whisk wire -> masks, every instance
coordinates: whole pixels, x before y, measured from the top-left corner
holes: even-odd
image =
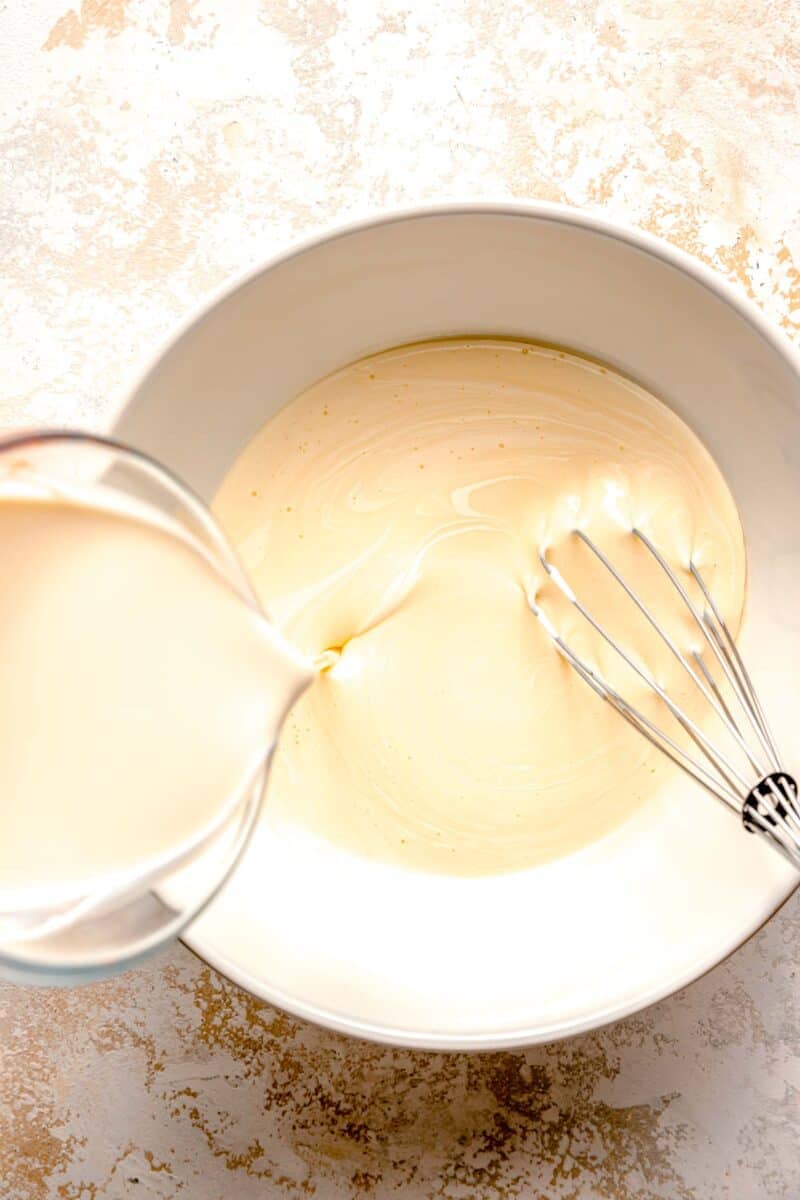
[[[695,722],[685,714],[653,677],[631,657],[621,645],[587,609],[577,597],[558,570],[547,559],[543,551],[539,557],[546,571],[569,601],[624,662],[637,674],[665,705],[732,790],[734,794],[739,787],[747,787],[746,780],[733,763],[715,747]],[[595,553],[637,605],[644,609],[642,602],[610,562],[581,531],[577,534]],[[686,668],[690,676],[697,682],[697,678],[674,645],[650,616],[651,622]],[[700,689],[717,712],[717,707],[705,688]],[[603,680],[604,687],[608,688],[608,684]]]
[[[752,766],[760,775],[765,773],[762,764],[757,761],[737,727],[730,721],[712,693],[697,675],[677,645],[634,590],[617,570],[607,557],[583,531],[577,530],[577,535],[612,574],[663,641],[714,710]],[[703,630],[703,624],[690,598],[672,570],[647,537],[637,529],[633,529],[633,534],[648,548],[673,584],[699,626]]]
[[[636,528],[631,531],[642,542],[670,580],[699,629],[723,678],[719,680],[698,650],[691,650],[694,666],[612,562],[582,530],[573,531],[630,598],[696,685],[756,777],[754,783],[673,699],[661,685],[590,612],[543,549],[538,554],[545,572],[573,607],[658,698],[702,753],[706,766],[638,708],[628,702],[598,671],[592,668],[563,638],[534,595],[528,597],[530,608],[546,630],[560,654],[595,693],[608,702],[637,731],[693,779],[740,816],[746,831],[759,833],[794,866],[800,868],[800,808],[797,783],[780,765],[780,757],[754,686],[729,629],[694,561],[687,567],[701,592],[705,606],[701,614],[682,581],[649,537]],[[733,699],[730,703],[722,689],[723,680],[730,689]],[[747,741],[748,736],[757,743],[757,750]]]
[[[688,592],[673,569],[648,536],[640,529],[634,528],[632,532],[648,550],[665,573],[685,604],[727,680],[752,722],[752,715],[727,650],[709,612],[699,613]],[[733,645],[731,638],[703,580],[692,562],[689,568],[697,582],[718,623],[728,635],[728,642]],[[710,684],[742,739],[741,731],[729,708],[724,702],[717,686]],[[740,740],[754,769],[764,773],[764,766],[752,756],[746,743]],[[760,736],[758,736],[769,760],[770,754],[769,748]],[[703,672],[707,679],[712,678],[703,663]],[[701,662],[700,655],[694,654],[696,661]]]
[[[725,699],[717,683],[699,652],[693,650],[692,655],[698,668],[702,673],[709,687],[714,693],[720,706],[722,707],[727,715],[729,720],[741,734],[740,726]]]
[[[559,651],[585,682],[603,699],[609,702],[634,728],[685,772],[735,811],[740,811],[736,798],[736,786],[727,778],[723,766],[713,761],[708,753],[704,751],[724,782],[716,778],[696,759],[643,713],[632,706],[605,680],[599,676],[565,643],[535,600],[529,598],[529,604],[533,612],[547,629]]]
[[[735,650],[735,644],[707,588],[694,563],[690,563],[690,572],[698,583],[709,608],[702,617],[673,569],[648,536],[638,528],[634,528],[633,533],[646,547],[664,571],[687,607],[713,653],[728,682],[739,700],[755,731],[768,760],[776,759],[753,711],[754,690],[750,687],[750,696],[746,695],[731,659],[730,649]],[[752,755],[745,741],[741,740],[742,745],[754,769],[765,774],[765,766]],[[720,635],[720,630],[726,635],[725,643]],[[738,730],[738,726],[731,716],[731,720]]]
[[[693,561],[690,565],[690,572],[703,593],[708,609],[706,625],[716,642],[721,653],[727,659],[737,683],[734,688],[745,710],[753,721],[775,770],[779,769],[779,755],[761,704],[751,679],[728,627],[721,615],[705,582]]]

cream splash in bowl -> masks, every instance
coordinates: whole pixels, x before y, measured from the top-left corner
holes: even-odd
[[[791,516],[800,501],[798,370],[794,352],[756,312],[706,269],[656,240],[577,213],[546,206],[485,206],[422,210],[362,223],[306,245],[246,277],[185,326],[133,390],[116,421],[116,434],[160,457],[210,499],[251,438],[282,408],[333,370],[393,346],[435,338],[500,336],[569,348],[628,377],[664,402],[707,446],[739,508],[748,556],[748,594],[740,640],[790,766],[798,705],[792,687],[800,630],[787,597],[800,587],[800,553]],[[654,794],[564,853],[499,873],[453,874],[406,856],[374,855],[310,822],[267,820],[257,829],[238,873],[186,938],[196,951],[249,990],[292,1011],[350,1033],[411,1045],[479,1048],[550,1039],[587,1029],[635,1010],[680,987],[724,957],[767,918],[796,885],[795,873],[685,780],[670,775]]]

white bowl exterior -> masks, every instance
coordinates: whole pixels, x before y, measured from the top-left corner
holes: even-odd
[[[407,341],[457,334],[506,334],[560,344],[605,360],[662,397],[700,434],[724,471],[739,504],[747,539],[750,575],[743,648],[791,769],[798,712],[794,683],[800,648],[800,547],[794,516],[800,509],[800,376],[793,352],[760,315],[705,269],[659,242],[576,212],[545,206],[452,207],[369,221],[312,242],[246,278],[188,324],[135,387],[115,423],[115,434],[161,459],[209,498],[236,455],[276,409],[318,377],[365,354]],[[186,938],[200,954],[251,991],[297,1013],[352,1033],[412,1045],[485,1047],[561,1037],[633,1011],[688,982],[725,956],[774,911],[796,885],[796,874],[711,802],[677,778],[674,785],[606,839],[546,867],[501,877],[458,879],[413,874],[355,858],[303,832],[260,827],[235,877]]]

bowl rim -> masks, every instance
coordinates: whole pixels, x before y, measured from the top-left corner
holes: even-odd
[[[785,360],[800,380],[800,352],[780,327],[770,320],[757,304],[717,271],[698,258],[656,235],[630,224],[585,209],[548,201],[481,201],[456,200],[445,202],[432,202],[396,208],[381,208],[348,221],[335,223],[291,242],[253,265],[232,273],[187,310],[155,346],[143,365],[137,365],[115,390],[104,420],[106,428],[112,428],[161,362],[197,324],[239,291],[264,274],[307,253],[368,229],[439,217],[468,216],[507,216],[534,219],[581,228],[647,253],[691,278],[731,307]]]
[[[244,287],[275,268],[337,240],[375,228],[425,219],[466,216],[517,217],[576,227],[626,245],[661,261],[701,285],[745,320],[790,369],[800,383],[800,354],[786,334],[739,288],[701,260],[656,235],[595,212],[554,202],[500,200],[439,201],[396,208],[379,208],[351,220],[324,227],[276,251],[255,264],[232,274],[189,309],[148,357],[118,388],[106,414],[107,428],[114,428],[125,410],[132,405],[154,371],[194,327]],[[800,877],[771,893],[743,935],[721,945],[713,955],[704,957],[677,978],[585,1018],[499,1033],[426,1033],[356,1019],[301,1000],[251,975],[224,955],[205,948],[190,928],[180,937],[189,950],[231,982],[293,1016],[343,1034],[378,1043],[430,1051],[497,1050],[553,1042],[597,1029],[647,1008],[696,981],[729,958],[777,913],[800,886]]]

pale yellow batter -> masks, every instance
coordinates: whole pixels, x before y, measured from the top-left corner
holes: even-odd
[[[745,583],[744,541],[734,502],[714,461],[685,424],[647,392],[601,366],[554,349],[511,341],[462,339],[402,347],[357,363],[321,381],[277,413],[247,447],[220,489],[215,509],[235,542],[270,617],[301,650],[330,664],[294,709],[282,734],[270,784],[268,819],[299,823],[355,852],[422,869],[469,874],[519,868],[573,851],[610,830],[655,791],[669,765],[588,689],[557,654],[527,603],[533,594],[569,639],[638,702],[651,703],[547,580],[537,557],[542,546],[600,618],[616,629],[678,699],[693,704],[681,667],[598,567],[572,530],[588,531],[664,616],[679,609],[630,527],[638,524],[681,571],[694,555],[734,631],[740,622]],[[697,642],[687,621],[670,624],[687,649]]]

